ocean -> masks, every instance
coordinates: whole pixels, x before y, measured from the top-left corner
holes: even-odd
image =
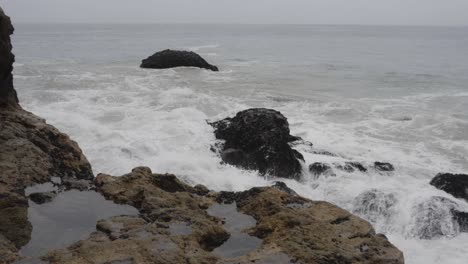
[[[432,187],[429,182],[439,172],[468,173],[468,27],[325,26],[313,25],[92,25],[20,24],[16,26],[13,43],[16,60],[14,72],[16,86],[22,107],[42,117],[78,142],[91,163],[95,172],[122,176],[136,166],[148,166],[155,172],[176,174],[190,183],[203,184],[214,190],[245,190],[255,186],[269,185],[277,179],[219,163],[221,158],[209,149],[216,141],[208,122],[235,115],[238,111],[254,107],[272,108],[281,111],[289,120],[291,133],[313,143],[315,148],[335,153],[336,157],[313,154],[306,146],[296,146],[305,158],[303,180],[283,180],[301,195],[312,199],[329,201],[368,220],[393,243],[404,252],[406,263],[445,264],[465,263],[468,258],[468,233],[461,233],[444,204],[429,202],[436,196],[452,199],[459,210],[468,211],[468,203]],[[192,68],[157,70],[139,69],[141,60],[165,48],[193,50],[221,69],[219,73]],[[392,173],[379,173],[375,171],[349,173],[337,171],[335,177],[315,177],[307,171],[308,165],[315,162],[341,163],[349,160],[358,161],[368,166],[377,161],[391,162],[397,169]],[[444,235],[431,239],[420,239],[421,224],[429,224]],[[366,207],[359,200],[369,191],[375,195],[374,202]]]

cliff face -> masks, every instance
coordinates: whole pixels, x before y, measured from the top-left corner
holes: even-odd
[[[17,250],[29,242],[31,235],[32,227],[28,219],[28,199],[25,194],[25,188],[37,184],[51,181],[52,177],[61,177],[63,182],[73,180],[88,180],[94,177],[89,163],[76,142],[72,141],[69,137],[33,114],[24,110],[19,106],[16,92],[13,86],[13,78],[12,74],[14,59],[10,37],[14,30],[9,17],[8,18],[0,7],[0,263],[10,263],[18,257]]]
[[[0,7],[0,107],[18,107],[18,101],[17,97],[16,92],[13,87],[13,78],[12,74],[13,68],[14,56],[11,51],[12,47],[10,37],[14,30],[9,17],[6,15]]]

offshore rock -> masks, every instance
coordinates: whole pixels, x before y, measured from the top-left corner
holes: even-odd
[[[287,119],[279,112],[274,110],[261,108],[250,109],[237,113],[235,117],[221,120],[210,124],[215,128],[215,135],[217,139],[225,140],[221,154],[223,161],[229,164],[251,170],[258,170],[262,175],[267,174],[279,177],[294,179],[299,179],[302,172],[302,167],[299,160],[303,160],[303,156],[297,151],[291,148],[288,143],[295,139],[290,134],[289,125]]]
[[[140,66],[141,68],[162,69],[178,67],[195,67],[207,69],[213,71],[218,71],[217,67],[208,63],[208,62],[199,55],[194,52],[189,51],[185,51],[173,50],[168,49],[163,51],[158,52],[148,58],[143,60]]]
[[[440,173],[431,180],[430,184],[437,188],[446,192],[452,195],[457,198],[461,198],[468,201],[468,175],[464,174],[460,174]]]
[[[396,263],[404,263],[403,254],[383,236],[376,234],[369,223],[329,203],[312,201],[293,194],[284,183],[271,187],[254,188],[248,191],[238,193],[226,192],[197,195],[197,188],[192,187],[171,176],[159,174],[153,174],[149,168],[141,167],[135,169],[129,174],[119,177],[101,174],[95,180],[97,190],[106,197],[116,202],[135,206],[140,212],[140,216],[119,216],[99,221],[97,225],[97,230],[86,239],[78,242],[65,249],[52,251],[43,258],[51,263],[93,263],[157,263],[163,264],[193,263],[218,264],[236,263],[240,264],[255,263]],[[255,218],[256,224],[246,230],[235,230],[256,237],[262,242],[251,250],[238,256],[227,257],[216,253],[220,247],[235,233],[224,225],[230,216],[217,213],[216,217],[209,214],[209,208],[220,207],[224,202],[235,203],[240,215],[245,214]],[[233,242],[231,250],[244,246]],[[243,223],[229,222],[241,227]]]

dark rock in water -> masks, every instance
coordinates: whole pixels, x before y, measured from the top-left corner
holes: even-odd
[[[357,162],[345,162],[344,166],[340,164],[336,165],[336,168],[345,171],[349,173],[355,172],[356,170],[356,169],[361,172],[367,172],[367,168],[362,165],[361,163]]]
[[[0,6],[0,108],[6,107],[11,109],[11,107],[15,108],[19,107],[17,95],[15,90],[13,86],[13,77],[12,73],[13,69],[13,65],[15,58],[11,51],[12,47],[10,37],[13,33],[14,29],[8,16],[4,14],[4,13]]]
[[[194,52],[188,51],[184,51],[172,50],[168,49],[163,51],[158,52],[153,55],[142,61],[141,68],[164,69],[168,68],[181,67],[195,67],[207,69],[214,71],[218,71],[217,67],[208,63],[208,62],[199,55]]]
[[[324,163],[317,162],[310,165],[309,166],[309,171],[317,178],[322,175],[329,176],[336,176],[331,167],[331,166],[325,163]]]
[[[274,176],[286,178],[299,179],[302,171],[301,165],[298,159],[303,160],[303,156],[298,152],[290,147],[288,143],[292,140],[287,119],[279,112],[271,109],[257,108],[239,112],[234,118],[228,118],[210,124],[215,128],[215,134],[216,138],[225,140],[221,156],[226,163],[248,169],[257,170],[262,174],[270,174]]]
[[[41,193],[33,193],[29,195],[29,199],[33,201],[34,203],[38,204],[42,204],[50,202],[57,196],[57,193],[55,192],[45,192]]]
[[[461,198],[468,201],[468,175],[461,174],[440,173],[435,177],[431,180],[430,184],[434,186],[438,189],[442,190],[452,195],[457,198]]]
[[[379,162],[375,162],[374,165],[375,169],[379,171],[388,172],[393,171],[395,170],[393,165],[389,163]]]
[[[461,212],[457,210],[452,210],[452,214],[455,220],[456,220],[460,227],[460,232],[468,232],[468,212]]]

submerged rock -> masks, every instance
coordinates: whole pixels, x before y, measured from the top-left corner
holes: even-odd
[[[368,220],[372,223],[375,223],[386,220],[393,215],[393,208],[397,201],[395,195],[382,192],[378,190],[374,189],[362,193],[354,199],[353,206],[353,212],[363,217]]]
[[[435,177],[431,180],[430,184],[437,188],[446,192],[452,195],[457,198],[461,198],[468,201],[468,175],[460,174],[440,173]]]
[[[33,201],[34,203],[38,204],[42,204],[50,202],[57,196],[57,193],[53,191],[51,192],[33,193],[29,195],[29,199]]]
[[[167,68],[182,67],[195,67],[207,69],[214,71],[218,71],[217,67],[208,63],[208,62],[199,55],[194,52],[190,51],[186,51],[172,50],[168,49],[156,53],[148,58],[143,60],[140,66],[142,68],[163,69]]]
[[[417,205],[413,208],[414,222],[414,226],[411,231],[413,236],[423,239],[431,239],[443,237],[452,237],[458,234],[459,230],[459,224],[454,213],[457,207],[457,204],[449,199],[442,197],[431,197],[431,198]]]
[[[336,175],[333,171],[330,165],[325,163],[324,163],[317,162],[310,165],[309,166],[309,170],[315,177],[316,178],[320,177],[321,175],[330,176],[336,176]]]
[[[394,171],[395,169],[393,165],[389,163],[381,162],[375,162],[374,165],[375,169],[379,171],[387,172]]]
[[[355,172],[357,170],[361,172],[367,172],[367,168],[365,166],[358,162],[345,162],[345,164],[344,165],[340,164],[336,164],[336,168],[340,170],[342,170],[349,173]]]
[[[268,174],[279,177],[295,179],[299,179],[302,172],[302,167],[299,160],[303,160],[303,156],[298,152],[290,147],[288,143],[295,138],[290,135],[289,125],[287,119],[279,112],[274,110],[261,108],[257,108],[239,112],[235,117],[221,120],[210,124],[215,128],[215,135],[217,139],[225,140],[221,154],[223,161],[229,164],[252,170],[257,170],[262,174]]]

